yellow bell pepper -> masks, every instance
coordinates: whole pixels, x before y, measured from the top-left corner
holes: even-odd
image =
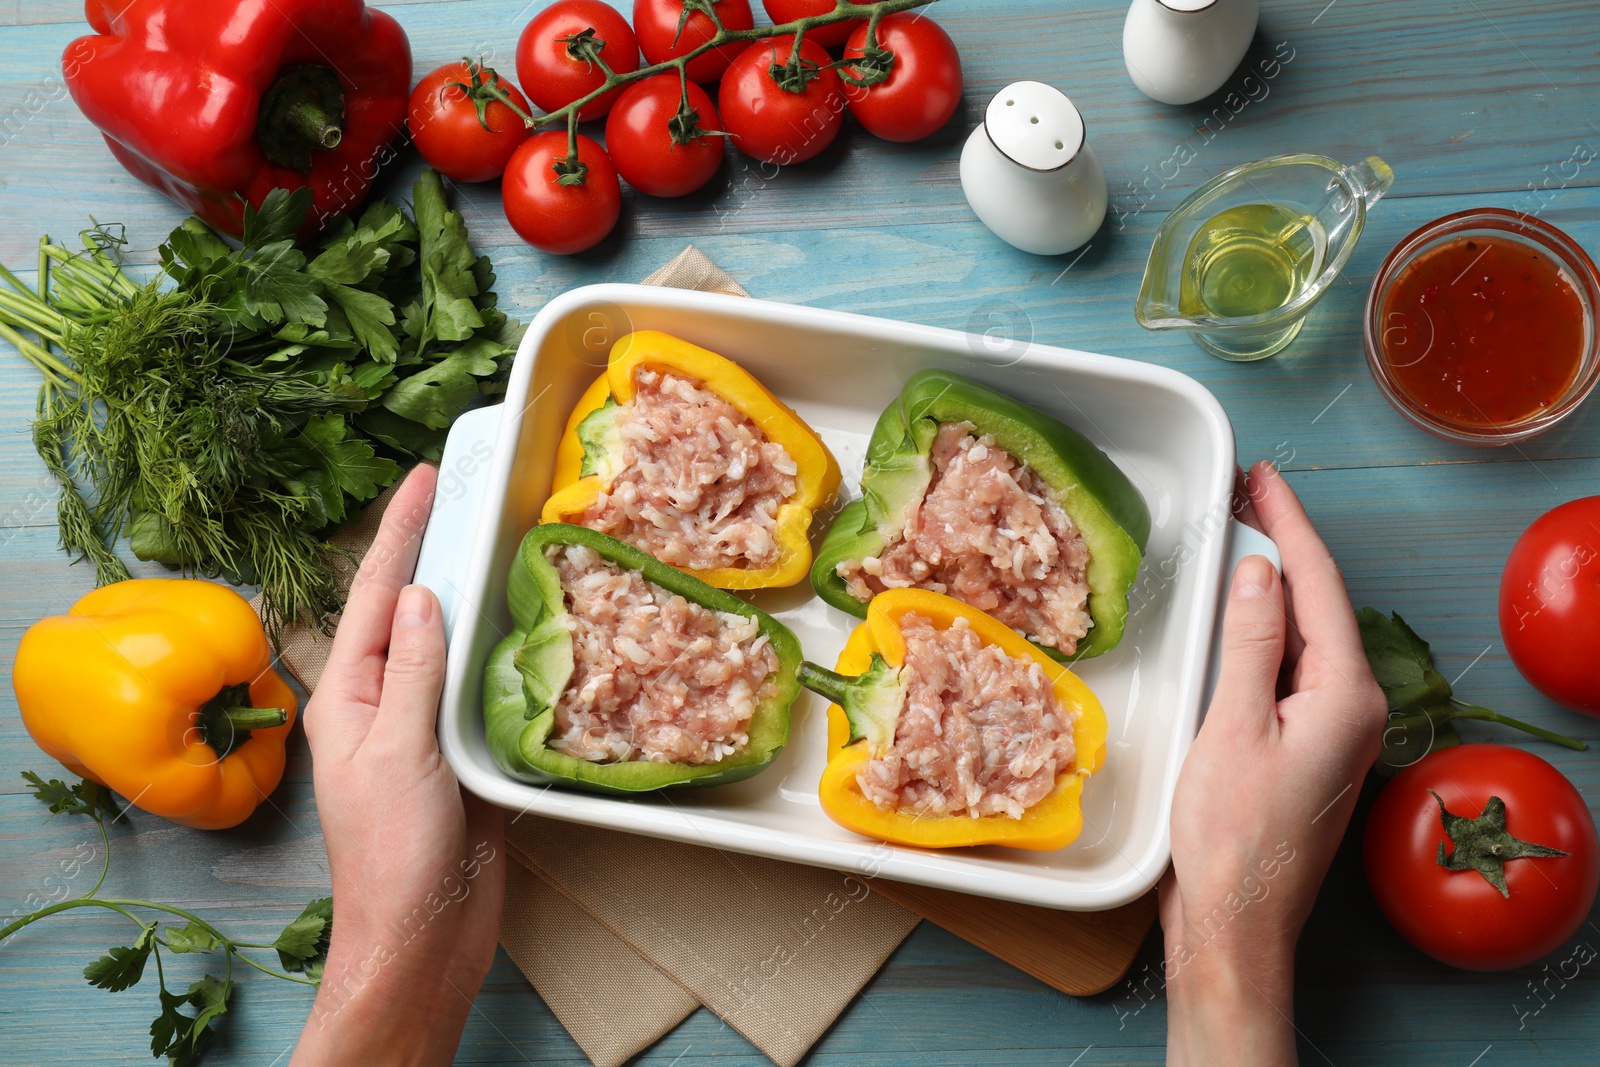
[[[636,397],[636,372],[641,366],[694,378],[750,418],[768,440],[783,446],[798,467],[795,495],[778,508],[774,538],[780,550],[777,565],[759,571],[727,567],[704,570],[683,569],[714,587],[735,590],[794,585],[806,576],[813,560],[808,534],[814,512],[830,503],[840,483],[839,465],[815,432],[796,414],[739,365],[721,356],[659,331],[638,331],[622,338],[613,346],[605,373],[583,394],[569,419],[556,455],[551,493],[544,506],[540,521],[582,524],[580,518],[610,487],[621,466],[620,443],[604,441],[602,434],[585,431],[584,422],[610,402],[623,407]]]
[[[66,615],[44,618],[25,632],[15,657],[13,683],[25,727],[41,749],[80,776],[109,787],[140,808],[186,826],[204,829],[228,828],[244,821],[279,782],[285,765],[285,742],[295,716],[296,700],[288,685],[270,667],[270,647],[260,622],[244,598],[222,585],[198,580],[139,579],[101,587],[79,599]]]
[[[898,844],[937,848],[991,844],[1045,852],[1062,848],[1076,839],[1082,828],[1081,794],[1084,778],[1101,768],[1106,754],[1107,719],[1098,698],[1077,676],[1010,628],[981,611],[945,595],[913,588],[887,590],[871,600],[866,621],[855,629],[838,659],[836,673],[805,663],[799,673],[802,683],[835,701],[829,709],[828,761],[819,785],[820,804],[832,819],[854,832]],[[974,818],[968,815],[931,816],[907,811],[883,812],[861,793],[857,780],[869,761],[891,746],[905,690],[898,677],[907,653],[899,619],[914,612],[944,630],[958,618],[965,619],[984,644],[998,647],[1011,657],[1032,659],[1041,666],[1063,708],[1076,715],[1073,730],[1077,759],[1058,773],[1056,788],[1017,819],[1002,815]]]

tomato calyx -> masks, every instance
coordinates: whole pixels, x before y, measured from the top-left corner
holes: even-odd
[[[879,42],[877,32],[880,15],[875,15],[869,21],[861,55],[856,57],[847,56],[836,64],[842,78],[848,85],[860,88],[867,88],[885,82],[892,73],[896,57],[892,51],[883,47]]]
[[[527,128],[534,128],[535,122],[533,116],[516,104],[502,86],[497,71],[463,56],[471,83],[449,82],[444,88],[458,88],[476,108],[478,120],[484,130],[494,133],[487,119],[487,108],[491,102],[498,101],[517,114]]]
[[[716,34],[722,34],[726,31],[715,9],[716,0],[682,0],[682,5],[673,41],[673,47],[677,46],[689,19],[696,11],[707,16],[712,23]]]
[[[597,67],[610,79],[616,75],[603,59],[601,54],[607,43],[604,39],[599,38],[596,29],[590,27],[571,35],[556,39],[565,45],[568,56],[579,62],[583,62],[591,70]]]
[[[680,103],[676,114],[667,120],[667,126],[673,144],[680,146],[687,146],[705,138],[729,136],[724,131],[705,130],[700,124],[701,116],[699,111],[690,103],[686,68],[680,65],[678,69],[680,80]]]
[[[555,161],[551,166],[557,176],[557,185],[564,187],[580,186],[585,184],[589,168],[579,157],[577,126],[578,122],[578,112],[573,110],[568,117],[568,153],[566,157]]]
[[[782,91],[804,95],[810,82],[821,74],[823,68],[816,63],[806,59],[802,55],[803,31],[797,34],[788,60],[780,64],[776,59],[776,46],[773,50],[774,61],[769,67],[769,74]]]
[[[1506,827],[1506,810],[1504,802],[1497,796],[1490,796],[1478,818],[1470,819],[1450,813],[1438,793],[1429,790],[1438,804],[1443,827],[1455,847],[1447,856],[1444,842],[1438,842],[1437,863],[1450,871],[1476,870],[1506,898],[1510,896],[1503,867],[1508,860],[1522,858],[1563,857],[1570,853],[1546,846],[1523,841],[1510,834]]]

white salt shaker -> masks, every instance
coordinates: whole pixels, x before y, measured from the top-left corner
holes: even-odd
[[[960,175],[964,193],[978,218],[1001,238],[1020,249],[1040,255],[1057,255],[1080,247],[1099,229],[1107,209],[1107,186],[1099,162],[1086,140],[1083,119],[1071,101],[1055,87],[1035,81],[1019,81],[1004,88],[987,106],[984,122],[969,136],[961,156]]]
[[[1241,62],[1254,36],[1259,16],[1258,0],[1133,0],[1124,24],[1123,45],[1126,68],[1136,86],[1149,97],[1167,104],[1186,104],[1201,100],[1221,88]]]

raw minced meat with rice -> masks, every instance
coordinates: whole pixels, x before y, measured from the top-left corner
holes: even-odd
[[[797,463],[783,446],[769,440],[752,420],[725,399],[692,378],[642,367],[636,371],[636,397],[617,411],[616,426],[624,453],[620,471],[598,501],[574,521],[628,542],[674,566],[700,571],[716,568],[760,569],[776,565],[781,551],[774,535],[779,507],[796,492]]]
[[[931,450],[932,479],[923,499],[909,513],[903,532],[876,557],[842,563],[837,570],[852,595],[864,602],[887,588],[917,587],[950,595],[987,613],[1042,644],[1070,656],[1093,623],[1088,607],[1088,545],[1052,491],[1036,474],[997,445],[991,435],[976,436],[970,423],[941,423]]]
[[[710,610],[645,580],[637,572],[620,568],[586,546],[564,545],[546,550],[565,592],[568,613],[565,622],[573,637],[574,671],[555,708],[549,748],[596,763],[642,760],[700,765],[716,762],[747,749],[749,728],[758,704],[767,697],[780,661],[755,618]]]

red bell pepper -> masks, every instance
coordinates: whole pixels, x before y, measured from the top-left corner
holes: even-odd
[[[65,81],[77,105],[103,134],[113,154],[131,173],[223,231],[239,235],[245,201],[257,207],[274,187],[313,189],[315,225],[356,206],[365,198],[386,147],[403,131],[411,84],[411,51],[405,32],[393,18],[356,0],[86,0],[86,15],[96,33],[69,44],[63,59]]]

